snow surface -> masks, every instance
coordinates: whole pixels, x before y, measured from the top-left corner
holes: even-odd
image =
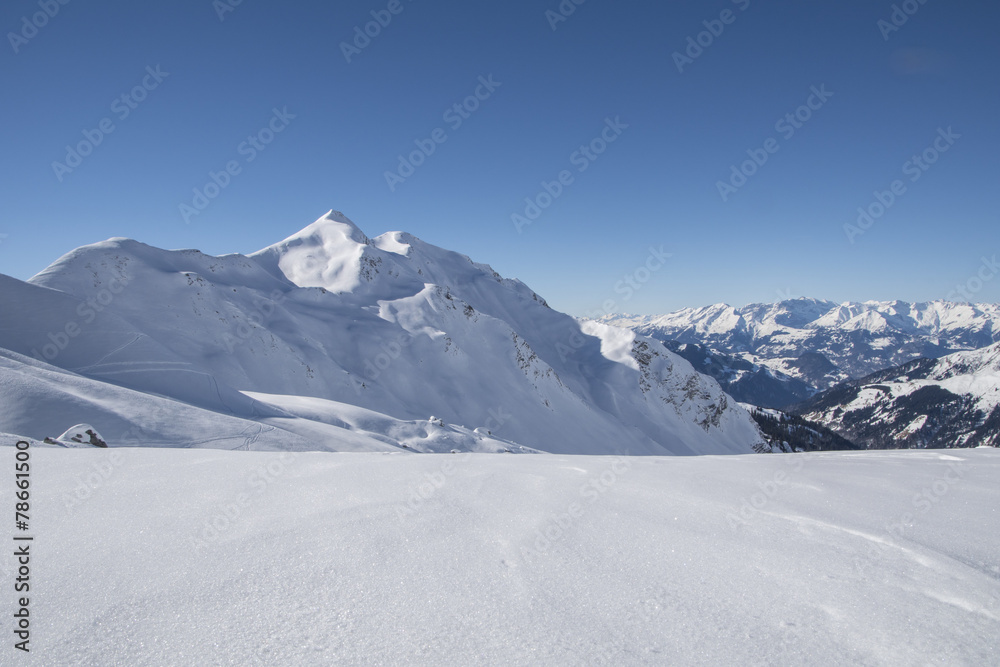
[[[349,664],[490,665],[774,664],[829,665],[997,664],[1000,638],[1000,453],[991,448],[954,452],[880,452],[704,457],[633,457],[284,453],[140,448],[64,449],[32,447],[32,653],[3,659],[23,665],[314,665]],[[4,595],[1,612],[9,621],[13,595]],[[9,507],[11,488],[5,484],[0,499]],[[6,581],[13,560],[0,558]],[[0,446],[0,456],[13,460],[14,450]]]

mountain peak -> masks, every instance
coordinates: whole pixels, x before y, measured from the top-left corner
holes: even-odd
[[[329,239],[338,241],[342,238],[361,244],[366,244],[370,243],[369,237],[351,220],[342,212],[332,209],[328,213],[285,241],[306,236],[319,237],[325,240]]]
[[[331,209],[328,213],[302,229],[281,241],[255,254],[260,254],[274,248],[292,248],[304,246],[320,246],[339,245],[345,243],[366,245],[370,243],[369,237],[351,220],[341,212]]]
[[[250,255],[276,277],[284,277],[300,287],[322,287],[335,291],[349,291],[358,285],[358,270],[361,257],[371,241],[365,233],[343,213],[331,209],[328,213],[298,232],[279,242]]]

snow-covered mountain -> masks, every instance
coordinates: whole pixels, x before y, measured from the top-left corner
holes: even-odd
[[[818,395],[793,409],[797,414],[830,427],[849,439],[871,448],[968,447],[982,445],[1000,446],[1000,342],[978,350],[955,353],[936,360],[923,359],[873,374],[863,379],[845,383]]]
[[[752,419],[709,378],[651,338],[597,322],[582,322],[555,311],[522,282],[501,277],[489,267],[397,231],[370,238],[342,214],[332,212],[281,242],[251,255],[209,256],[195,250],[167,251],[121,237],[77,249],[26,282],[0,275],[0,431],[41,438],[76,424],[91,424],[112,444],[139,443],[260,449],[543,451],[565,453],[699,454],[749,452],[762,438]]]
[[[805,382],[817,390],[827,389],[842,381],[861,377],[923,357],[938,358],[957,351],[979,349],[1000,340],[1000,305],[944,302],[910,303],[899,301],[837,304],[829,301],[802,298],[770,304],[754,304],[739,308],[722,304],[681,310],[662,316],[611,315],[601,319],[606,323],[633,328],[639,333],[659,340],[701,345],[716,353],[738,357],[750,363]],[[759,405],[781,406],[754,396],[741,395],[741,399]]]

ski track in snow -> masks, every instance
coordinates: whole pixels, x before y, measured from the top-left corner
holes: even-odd
[[[136,334],[133,339],[117,348],[110,351],[92,364],[88,366],[80,368],[70,369],[74,372],[79,373],[85,373],[93,371],[93,369],[100,367],[105,360],[123,351],[145,337],[145,334]],[[125,362],[131,364],[142,363],[140,362]]]

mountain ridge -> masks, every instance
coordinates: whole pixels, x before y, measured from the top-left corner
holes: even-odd
[[[1000,342],[979,350],[958,352],[938,359],[917,359],[895,368],[880,371],[861,379],[848,381],[790,408],[791,412],[833,429],[844,436],[871,449],[902,448],[1000,446]]]
[[[751,304],[738,308],[722,304],[683,309],[662,315],[648,316],[618,315],[604,316],[600,321],[630,328],[661,341],[700,345],[720,355],[728,355],[808,383],[816,392],[827,389],[842,381],[855,379],[923,357],[938,358],[956,352],[981,348],[1000,340],[1000,305],[958,303],[939,300],[919,303],[896,301],[835,302],[818,299],[802,298],[767,304]],[[740,398],[754,404],[752,395]]]
[[[399,231],[370,237],[344,215],[333,210],[312,224],[255,254],[211,256],[195,250],[163,250],[120,237],[71,251],[25,283],[8,278],[0,303],[7,326],[0,327],[0,348],[39,359],[89,380],[118,386],[141,394],[168,397],[195,408],[254,422],[296,424],[292,431],[338,437],[348,424],[379,422],[372,430],[391,443],[396,421],[458,425],[471,435],[457,449],[496,448],[489,438],[535,450],[575,453],[683,454],[750,452],[761,436],[752,420],[714,382],[652,339],[559,314],[521,281],[504,278],[487,266]],[[453,448],[441,439],[422,442],[406,440],[412,451],[449,451]],[[82,414],[73,422],[93,424],[113,443],[120,433]],[[67,425],[36,424],[30,434],[62,432]],[[359,408],[387,417],[355,416]]]

